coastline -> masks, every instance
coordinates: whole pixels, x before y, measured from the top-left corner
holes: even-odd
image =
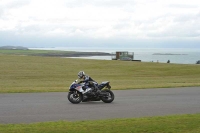
[[[200,59],[200,49],[151,49],[147,48],[145,49],[143,48],[139,49],[131,48],[133,49],[121,48],[106,48],[86,47],[82,48],[72,47],[56,47],[54,48],[28,48],[28,50],[19,50],[15,49],[7,50],[1,50],[0,48],[0,53],[3,54],[24,55],[34,56],[59,57],[79,58],[90,59],[111,60],[111,56],[112,56],[114,51],[130,51],[134,52],[134,60],[140,60],[143,62],[152,62],[167,63],[168,60],[170,60],[170,63],[181,64],[196,64]]]
[[[113,55],[107,52],[95,52],[91,51],[87,52],[79,51],[72,51],[68,50],[70,51],[56,50],[44,50],[36,49],[32,49],[17,47],[8,46],[6,47],[0,47],[0,53],[5,54],[22,55],[38,56],[55,57],[81,57],[98,56],[108,56]]]
[[[35,56],[42,56],[57,57],[81,57],[96,56],[110,56],[111,54],[110,53],[98,52],[78,52],[64,51],[66,52],[62,52],[52,53],[54,52],[50,53],[52,52],[46,53],[35,54],[37,55]]]

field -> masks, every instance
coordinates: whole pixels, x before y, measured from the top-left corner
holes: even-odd
[[[111,82],[112,89],[133,89],[156,88],[161,88],[193,86],[200,86],[200,65],[166,64],[168,63],[136,62],[127,61],[105,60],[74,59],[68,58],[36,56],[26,56],[29,54],[10,55],[0,52],[0,93],[17,92],[46,92],[67,91],[70,84],[77,78],[77,74],[80,70],[84,70],[86,74],[90,75],[94,79],[98,82],[106,81],[107,80]],[[36,54],[39,51],[35,51]]]
[[[24,124],[0,124],[0,132],[3,133],[15,133],[13,132],[20,133],[199,133],[200,131],[200,114],[194,114],[192,115],[177,115],[173,116],[155,117],[138,118],[122,119],[101,120],[91,121],[83,121],[71,122],[67,121],[47,122],[40,123]]]
[[[130,62],[116,61],[94,60],[79,59],[59,58],[40,57],[26,56],[13,56],[1,55],[0,58],[1,63],[0,68],[0,92],[34,92],[61,91],[66,91],[71,82],[77,78],[77,74],[80,70],[84,70],[88,74],[97,81],[100,82],[106,80],[110,81],[113,89],[125,89],[148,88],[177,87],[192,86],[200,86],[200,72],[199,65],[184,65],[170,64],[150,63]]]

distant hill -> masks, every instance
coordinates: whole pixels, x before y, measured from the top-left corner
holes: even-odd
[[[28,48],[20,46],[3,46],[1,47],[0,48],[0,49],[11,50],[13,49],[18,50],[28,50]]]

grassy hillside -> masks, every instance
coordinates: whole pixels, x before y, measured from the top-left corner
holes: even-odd
[[[68,91],[68,88],[72,81],[73,81],[77,78],[77,74],[80,70],[84,70],[86,74],[90,75],[93,78],[98,82],[109,80],[111,83],[112,89],[127,89],[150,88],[175,87],[194,86],[200,86],[200,65],[190,65],[176,64],[156,63],[128,62],[130,61],[98,60],[76,59],[65,58],[51,57],[24,56],[10,55],[0,54],[0,92],[40,92],[63,91]]]

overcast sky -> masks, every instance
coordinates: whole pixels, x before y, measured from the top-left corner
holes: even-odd
[[[170,47],[189,48],[200,48],[200,0],[0,0],[0,46],[9,45],[32,47],[56,47],[81,46],[85,47],[89,46],[116,47],[146,47],[153,48],[157,47],[162,48]]]

